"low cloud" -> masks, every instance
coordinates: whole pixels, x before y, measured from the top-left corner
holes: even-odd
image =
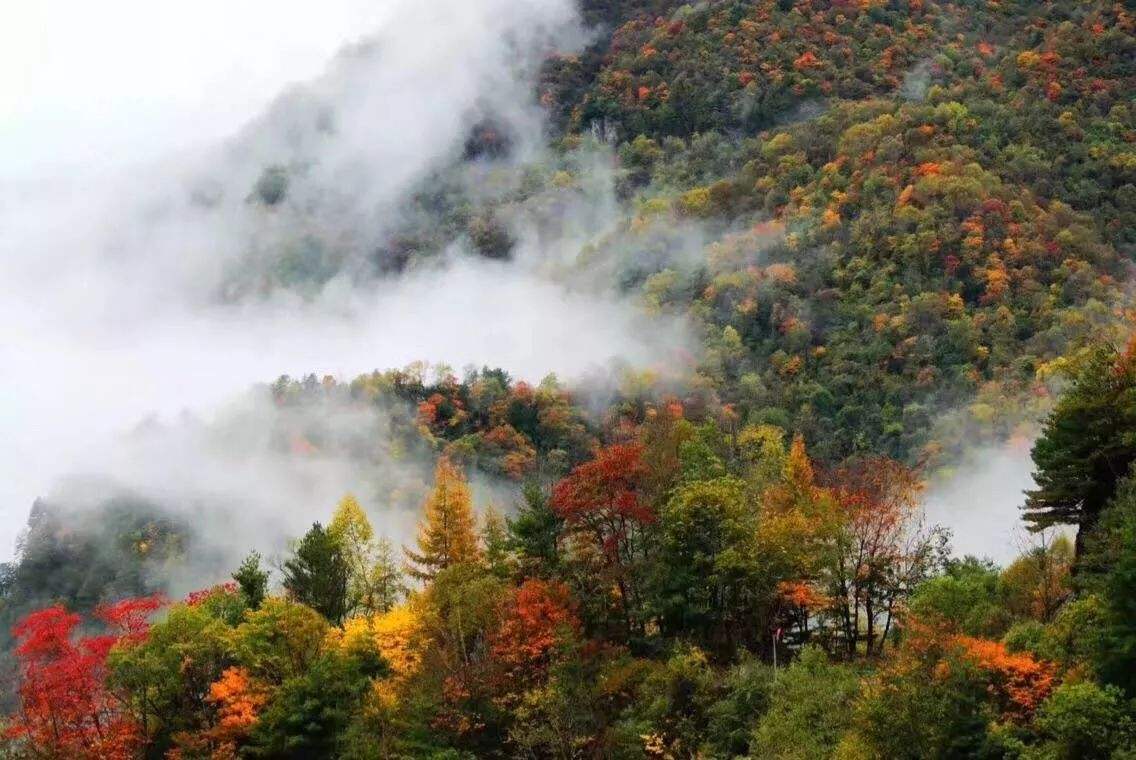
[[[956,556],[971,555],[988,558],[1004,566],[1019,555],[1030,543],[1030,536],[1021,518],[1021,508],[1025,500],[1025,491],[1034,487],[1032,462],[1028,448],[1020,445],[986,446],[969,452],[964,461],[952,467],[949,474],[942,475],[931,482],[925,501],[925,510],[928,522],[949,528],[952,532],[952,547]]]
[[[299,465],[274,453],[266,438],[280,422],[275,411],[248,400],[249,387],[282,374],[329,374],[345,379],[361,372],[423,360],[460,366],[489,364],[531,381],[552,373],[571,381],[615,361],[663,366],[693,343],[682,321],[645,316],[615,291],[561,278],[567,253],[612,220],[610,173],[594,172],[603,191],[556,235],[538,234],[524,214],[511,221],[518,244],[510,263],[478,258],[459,240],[444,254],[395,278],[368,275],[365,260],[398,222],[402,202],[419,181],[458,159],[471,125],[490,115],[513,135],[512,163],[538,158],[543,124],[534,99],[533,77],[543,54],[580,45],[584,37],[569,0],[481,0],[476,3],[392,3],[383,29],[340,54],[323,77],[290,90],[233,138],[216,147],[182,152],[146,166],[100,166],[0,181],[0,372],[6,382],[0,417],[7,437],[0,465],[0,559],[9,553],[34,497],[52,495],[83,504],[109,486],[162,501],[184,512],[233,504],[235,517],[216,538],[243,546],[274,543],[328,512],[343,491],[364,489],[376,514],[386,508],[371,475],[355,458],[326,455]],[[286,242],[307,235],[334,249],[338,273],[311,289],[226,293],[235,271],[264,264]],[[287,199],[269,208],[249,196],[266,165],[288,171]],[[344,428],[366,431],[384,423],[371,412],[355,410]],[[421,462],[397,477],[418,477]]]

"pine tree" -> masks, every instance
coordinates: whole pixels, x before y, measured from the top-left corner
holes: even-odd
[[[1036,531],[1057,524],[1071,524],[1079,527],[1076,546],[1078,558],[1083,552],[1085,537],[1095,526],[1104,507],[1116,492],[1118,482],[1127,475],[1130,466],[1136,459],[1136,343],[1132,343],[1123,353],[1110,346],[1101,346],[1090,355],[1073,385],[1058,402],[1031,454],[1037,469],[1033,476],[1038,488],[1028,491],[1023,517]]]
[[[367,581],[368,594],[364,608],[373,613],[387,612],[397,605],[407,592],[402,573],[396,561],[394,547],[390,541],[385,538],[379,538],[375,543],[375,549]]]
[[[482,521],[481,539],[484,550],[486,562],[493,574],[502,579],[508,578],[512,572],[514,563],[509,550],[507,526],[505,520],[497,509],[490,505],[485,511]]]
[[[462,473],[454,464],[443,458],[437,463],[434,487],[424,504],[424,522],[420,524],[417,551],[404,549],[412,564],[407,570],[412,576],[421,580],[431,580],[440,571],[456,564],[479,561],[480,553],[470,491]]]
[[[797,434],[793,438],[789,454],[784,466],[784,482],[789,496],[795,501],[814,499],[816,495],[815,478],[814,468],[806,450],[803,436]]]
[[[340,543],[316,521],[296,546],[293,556],[283,566],[283,585],[293,599],[313,609],[335,624],[341,623],[347,614],[349,568]]]
[[[523,488],[523,500],[514,517],[507,520],[509,536],[509,547],[524,567],[524,575],[544,577],[558,568],[560,561],[559,539],[563,526],[563,519],[552,509],[549,495],[537,482],[529,481]]]
[[[1098,672],[1104,682],[1120,687],[1130,696],[1136,696],[1136,596],[1133,592],[1136,587],[1136,467],[1128,477],[1120,482],[1116,495],[1104,511],[1097,531],[1089,539],[1084,564],[1083,585],[1103,601],[1106,612],[1101,625],[1104,642],[1096,654]]]
[[[254,610],[258,608],[266,596],[269,573],[260,567],[261,555],[254,551],[249,554],[232,577],[237,582],[249,608]]]

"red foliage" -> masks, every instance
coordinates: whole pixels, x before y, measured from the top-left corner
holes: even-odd
[[[780,581],[777,587],[778,597],[785,603],[793,607],[808,611],[820,610],[831,604],[831,600],[819,591],[811,584],[804,580]]]
[[[418,417],[420,422],[428,426],[433,424],[436,420],[437,416],[437,405],[428,400],[421,402],[418,406]]]
[[[136,756],[143,740],[142,728],[133,718],[121,711],[104,686],[105,662],[111,647],[122,641],[135,641],[145,636],[148,626],[147,618],[166,602],[161,596],[129,598],[113,604],[100,606],[95,614],[109,629],[111,633],[75,639],[73,635],[81,617],[57,605],[28,614],[14,627],[12,633],[17,642],[16,654],[20,661],[21,683],[19,688],[20,708],[6,733],[7,738],[25,743],[36,755],[81,758],[123,758]]]
[[[571,525],[591,530],[608,554],[615,553],[621,540],[626,537],[630,523],[652,523],[655,516],[649,506],[641,502],[638,489],[647,469],[642,460],[643,448],[639,443],[613,445],[600,450],[593,460],[578,466],[554,487],[552,501],[553,510]]]
[[[290,444],[291,453],[298,456],[304,456],[313,454],[318,451],[314,445],[306,438],[302,435],[296,434],[291,437]]]
[[[641,494],[649,474],[643,459],[644,446],[636,442],[601,448],[593,460],[578,466],[553,488],[551,507],[565,521],[569,541],[574,542],[582,557],[588,557],[594,575],[592,582],[612,589],[615,604],[619,609],[625,634],[633,628],[632,611],[641,595],[635,569],[646,548],[640,540],[643,526],[654,522],[655,514]]]
[[[806,51],[793,62],[793,66],[798,70],[803,70],[820,66],[821,63],[815,54],[810,51]]]
[[[918,471],[888,457],[868,457],[853,460],[825,475],[823,481],[837,501],[845,524],[845,538],[841,541],[838,585],[846,638],[853,654],[859,634],[859,620],[866,622],[865,640],[868,654],[883,647],[897,604],[910,591],[929,548],[929,535],[922,531],[918,497],[924,486]],[[877,626],[878,618],[882,618],[882,631]]]
[[[196,590],[186,595],[184,602],[187,606],[194,607],[198,606],[209,598],[216,594],[236,594],[238,591],[238,585],[234,582],[230,581],[212,586],[208,588]]]
[[[524,435],[507,423],[495,427],[484,434],[483,439],[485,453],[499,461],[499,468],[504,475],[515,480],[520,480],[536,466],[536,451]]]
[[[564,634],[580,632],[580,626],[568,588],[561,583],[530,579],[514,591],[505,605],[500,625],[490,639],[491,656],[498,668],[509,693],[520,693],[525,686],[541,681],[546,673],[554,648]]]
[[[967,658],[990,676],[988,691],[1001,708],[1003,716],[1007,718],[1028,718],[1049,695],[1054,686],[1054,675],[1052,666],[1025,653],[1010,653],[1001,642],[964,636],[958,636],[956,641]]]
[[[164,595],[157,594],[145,597],[126,598],[109,605],[99,605],[95,611],[95,616],[118,634],[115,643],[122,639],[136,642],[144,638],[149,628],[149,620],[152,615],[168,603]]]

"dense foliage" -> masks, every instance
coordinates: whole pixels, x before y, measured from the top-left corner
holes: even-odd
[[[278,757],[1121,757],[1136,739],[1131,676],[1136,648],[1131,600],[1132,479],[1116,483],[1079,559],[1065,538],[1046,537],[1004,570],[972,558],[950,560],[942,533],[919,518],[920,475],[896,460],[879,457],[821,469],[802,440],[766,424],[733,433],[713,421],[694,422],[673,402],[655,407],[547,489],[533,482],[515,516],[504,521],[490,509],[477,521],[462,468],[443,458],[422,507],[420,534],[402,570],[353,497],[344,497],[325,528],[318,523],[292,547],[277,591],[265,594],[265,574],[252,554],[227,583],[189,595],[147,624],[161,600],[126,600],[96,613],[111,632],[77,640],[78,617],[57,606],[31,613],[14,628],[22,676],[19,707],[6,734],[15,755]]]
[[[1115,3],[765,2],[627,5],[623,20],[580,56],[551,58],[541,85],[542,99],[558,126],[556,149],[533,160],[485,159],[439,171],[406,206],[404,226],[377,255],[380,261],[417,262],[462,239],[486,257],[511,256],[522,229],[539,244],[567,248],[564,277],[621,288],[654,310],[686,316],[700,328],[702,350],[680,362],[689,393],[706,405],[727,407],[743,421],[771,423],[806,433],[822,460],[833,462],[858,453],[882,453],[911,462],[927,457],[955,458],[967,436],[998,438],[1025,432],[1052,400],[1053,363],[1113,327],[1133,249],[1136,191],[1132,148],[1136,121],[1130,95],[1136,85],[1136,16]],[[589,200],[605,182],[613,183],[624,210],[613,221]],[[588,7],[608,23],[620,14],[605,6]]]
[[[154,507],[113,500],[73,528],[66,510],[37,503],[17,559],[0,573],[0,619],[11,625],[14,695],[3,748],[15,757],[680,758],[1136,758],[1136,342],[1124,346],[1126,286],[1136,243],[1136,17],[1121,1],[719,0],[704,2],[585,0],[581,11],[596,33],[579,55],[549,54],[536,93],[550,120],[551,149],[519,157],[491,119],[476,124],[459,157],[424,180],[367,264],[376,277],[421,265],[456,241],[492,260],[519,256],[525,244],[555,248],[545,265],[567,284],[616,290],[656,315],[677,315],[693,326],[701,345],[659,360],[658,372],[620,370],[600,385],[518,381],[500,370],[413,366],[348,379],[283,377],[255,392],[275,410],[272,446],[294,458],[343,455],[378,473],[398,462],[361,501],[418,514],[419,532],[398,548],[350,494],[297,539],[274,573],[252,552],[227,581],[170,603],[152,596],[161,568],[184,562],[193,532]],[[926,478],[988,441],[1034,438],[1035,487],[1022,512],[1035,540],[1008,566],[951,554],[948,533],[922,519]],[[267,271],[235,271],[232,288],[320,284],[338,273],[335,235],[315,230]],[[286,207],[291,167],[269,166],[258,179],[249,202]],[[474,495],[488,481],[497,504]]]

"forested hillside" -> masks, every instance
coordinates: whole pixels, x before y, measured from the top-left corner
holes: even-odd
[[[574,50],[544,49],[530,85],[540,127],[484,102],[466,114],[468,134],[392,201],[382,224],[356,210],[349,180],[329,188],[314,147],[347,118],[320,103],[320,87],[286,96],[234,141],[228,160],[255,163],[257,135],[281,133],[292,159],[256,164],[239,203],[260,226],[239,255],[224,259],[211,298],[231,309],[284,294],[297,299],[430,277],[461,257],[543,277],[570,292],[633,304],[645,331],[676,338],[647,365],[598,355],[590,372],[564,379],[428,363],[349,376],[270,377],[222,416],[133,433],[140,442],[177,434],[217,446],[217,459],[184,458],[189,479],[210,482],[209,461],[248,460],[250,472],[352,472],[338,499],[278,517],[196,497],[189,509],[149,493],[84,490],[84,506],[37,500],[14,562],[0,566],[4,696],[3,753],[22,758],[841,758],[1136,759],[1136,356],[1130,286],[1136,247],[1136,8],[1103,0],[705,0],[582,1],[583,42]],[[923,514],[929,481],[981,467],[982,452],[1010,441],[1031,442],[1035,487],[1019,499],[1028,537],[1005,564],[952,551],[952,533]],[[182,187],[203,219],[221,207],[223,190],[203,182]],[[381,54],[362,44],[343,65]],[[451,329],[437,314],[421,314],[434,331]]]

